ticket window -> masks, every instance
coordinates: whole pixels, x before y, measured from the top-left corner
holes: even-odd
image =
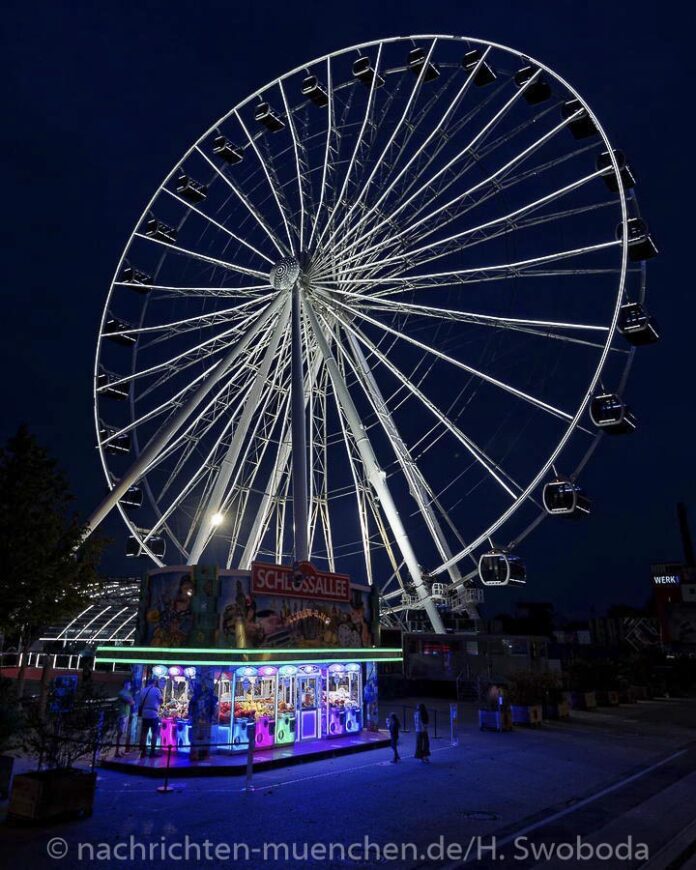
[[[302,741],[320,738],[320,726],[322,691],[322,674],[317,666],[301,666],[298,672],[297,679],[297,711],[299,718],[299,726],[296,740]]]

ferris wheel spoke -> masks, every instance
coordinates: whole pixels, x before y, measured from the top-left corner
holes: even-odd
[[[240,567],[244,570],[248,569],[256,554],[270,522],[274,499],[278,492],[282,478],[288,469],[292,448],[290,434],[289,418],[287,412],[281,418],[283,422],[283,428],[274,465],[271,471],[268,483],[250,529],[240,561]],[[317,354],[305,373],[305,403],[319,373],[321,360]]]
[[[335,572],[335,560],[329,496],[329,432],[328,409],[328,374],[324,368],[322,380],[319,385],[321,438],[321,453],[323,468],[319,498],[319,507],[325,544],[327,551],[327,559],[330,571]]]
[[[351,355],[347,354],[338,341],[337,344],[360,384],[384,430],[395,454],[403,474],[409,485],[409,491],[414,499],[437,549],[443,559],[451,558],[452,553],[439,521],[432,507],[432,491],[416,462],[414,460],[391,415],[387,404],[358,342],[352,334],[347,334]],[[454,565],[451,574],[451,580],[458,580],[460,575],[458,567]]]
[[[340,191],[334,204],[334,208],[326,220],[323,228],[317,240],[317,247],[321,249],[324,236],[332,224],[336,208],[345,197],[352,171],[364,139],[366,127],[373,111],[377,82],[380,75],[380,67],[383,45],[380,41],[377,53],[374,69],[374,73],[371,83],[365,111],[360,129],[343,181]]]
[[[244,239],[233,232],[225,226],[197,207],[166,187],[160,189],[189,210],[202,218],[207,222],[237,242],[243,245],[256,255],[272,265],[274,261]]]
[[[469,437],[438,408],[415,384],[382,353],[377,346],[365,336],[363,332],[350,323],[342,316],[334,311],[334,316],[338,319],[344,329],[355,336],[400,382],[404,384],[410,393],[419,400],[436,418],[466,449],[470,454],[508,494],[515,501],[519,498],[517,494],[506,482],[503,478],[507,478],[520,492],[523,488],[518,484]]]
[[[540,256],[505,264],[498,264],[436,273],[399,276],[384,278],[355,279],[341,283],[371,287],[386,284],[407,284],[410,289],[420,289],[424,286],[442,286],[443,281],[437,279],[450,279],[468,275],[485,276],[490,273],[501,272],[507,272],[516,277],[521,273],[534,266],[588,254],[621,246],[622,240],[612,240]],[[426,281],[425,285],[420,283]]]
[[[182,405],[187,393],[191,393],[197,385],[211,375],[218,363],[214,363],[199,374],[176,393],[159,405],[138,417],[134,417],[129,424],[119,429],[115,429],[113,433],[99,442],[103,446],[108,445],[122,436],[129,433],[158,416],[168,411],[173,411]],[[230,379],[220,392],[228,388],[229,384],[233,383],[239,374],[246,368],[247,364],[246,360],[239,365],[230,367],[229,373]]]
[[[572,420],[572,415],[531,395],[458,360],[440,351],[435,348],[405,334],[356,309],[352,309],[334,298],[331,302],[340,306],[344,311],[357,313],[359,317],[384,331],[397,337],[470,374],[519,398],[548,413],[566,420]],[[322,298],[327,298],[325,293]]]
[[[233,192],[239,201],[254,219],[264,232],[281,256],[286,255],[288,250],[272,231],[263,217],[256,208],[252,205],[244,194],[232,180],[223,172],[219,168],[197,144],[194,148]]]
[[[469,199],[478,191],[487,189],[491,185],[496,184],[513,169],[523,163],[564,129],[582,113],[580,109],[569,118],[565,119],[545,133],[488,176],[446,202],[436,207],[423,216],[409,224],[396,235],[399,239],[405,236],[412,236],[416,229],[428,223],[441,214],[449,212],[458,204]],[[393,213],[392,218],[402,211],[428,187],[427,183],[419,188],[398,206]],[[410,216],[411,220],[431,206],[440,194],[438,190],[434,195],[425,198],[415,212]],[[355,241],[346,250],[365,241],[370,232]],[[479,204],[475,201],[467,210]],[[379,229],[379,223],[373,229]],[[498,192],[494,190],[493,195]]]
[[[453,210],[451,214],[443,219],[433,228],[417,235],[408,230],[402,231],[387,221],[381,232],[382,238],[376,243],[359,251],[349,257],[341,256],[341,263],[347,263],[355,259],[359,260],[363,259],[370,263],[382,258],[390,249],[403,251],[406,241],[416,245],[432,233],[461,218],[474,208],[483,204],[503,191],[507,190],[533,177],[537,177],[569,161],[581,156],[595,146],[588,145],[551,159],[520,172],[515,173],[495,182],[490,188],[484,188],[484,193],[473,200],[472,204],[463,209]],[[391,228],[395,231],[391,234],[384,234],[384,231]],[[352,244],[344,250],[354,249],[359,244]]]
[[[267,181],[284,225],[289,245],[290,251],[294,253],[295,247],[290,229],[287,216],[284,208],[280,201],[276,187],[271,177],[268,166],[254,138],[250,133],[239,112],[235,110],[234,114],[249,144],[256,155],[263,173]]]
[[[289,319],[289,307],[290,295],[288,295],[284,306],[281,310],[260,367],[246,401],[240,419],[225,455],[218,467],[214,486],[207,502],[202,511],[202,515],[196,536],[189,554],[189,564],[197,564],[200,557],[213,532],[210,517],[219,510],[242,449],[242,445],[246,438],[253,418],[258,419],[257,414],[272,366],[277,354],[282,335],[286,330]]]
[[[289,393],[289,375],[285,380],[284,387],[278,385],[279,371],[277,367],[272,381],[262,394],[259,405],[254,414],[250,433],[239,454],[233,474],[229,478],[226,488],[220,490],[223,494],[218,504],[215,491],[218,486],[219,476],[212,476],[213,487],[200,502],[189,531],[188,540],[193,536],[195,530],[201,528],[210,512],[210,507],[206,509],[206,505],[217,504],[217,509],[224,517],[231,513],[236,499],[248,496],[241,479],[245,469],[249,464],[252,469],[251,481],[255,479],[258,462],[262,459],[268,444],[263,442],[259,451],[257,442],[259,431],[264,423],[269,407],[276,397],[282,398]],[[277,404],[272,414],[273,418],[270,424],[271,431],[283,409],[281,402]],[[238,537],[241,532],[240,517],[234,517],[236,531],[232,538]],[[231,540],[230,545],[236,547],[236,540]],[[248,399],[244,408],[251,406]],[[219,471],[224,470],[221,465]]]
[[[276,404],[274,410],[265,414],[264,423],[264,431],[261,437],[261,448],[255,460],[251,464],[251,469],[246,481],[239,487],[235,487],[242,490],[243,505],[238,509],[233,500],[229,496],[225,504],[225,510],[235,515],[237,519],[228,549],[227,568],[231,567],[238,549],[241,547],[240,541],[246,523],[242,521],[248,517],[249,505],[261,467],[272,442],[273,433],[278,426],[288,420],[290,405],[290,395],[289,390],[282,391],[278,390],[276,394]],[[283,435],[278,443],[282,443]]]
[[[137,393],[134,397],[134,405],[141,406],[147,398],[175,379],[180,379],[187,370],[214,357],[221,351],[229,347],[229,342],[222,342],[212,345],[202,354],[194,354],[169,369],[163,370],[158,377],[148,383],[145,387],[140,383]],[[237,369],[240,374],[252,367],[249,359],[245,359]],[[266,334],[260,340],[260,345],[265,345]],[[206,372],[212,370],[217,363],[213,363],[213,367],[207,367]],[[200,377],[195,377],[194,381],[199,381]]]
[[[435,630],[443,631],[442,621],[439,613],[429,596],[422,577],[422,572],[409,538],[403,525],[384,475],[381,471],[365,428],[345,384],[342,380],[338,366],[312,308],[311,304],[306,304],[305,309],[310,326],[330,376],[333,393],[343,412],[362,461],[367,479],[374,490],[381,504],[400,550],[407,564],[418,595],[421,600]]]
[[[406,248],[401,254],[380,260],[382,266],[411,260],[419,254],[432,251],[442,246],[450,244],[464,238],[475,236],[495,227],[503,226],[503,232],[508,232],[517,228],[510,225],[517,219],[540,209],[583,187],[601,176],[601,171],[596,171],[559,188],[540,198],[524,205],[502,216],[465,229],[446,237],[415,248]],[[350,274],[369,268],[371,264],[344,269],[342,274]],[[379,245],[374,248],[365,250],[362,255],[370,253],[374,250],[379,251],[384,249]],[[358,258],[359,254],[345,259],[344,263]],[[457,246],[458,249],[466,246]]]
[[[185,327],[196,329],[210,327],[242,318],[242,312],[251,307],[269,301],[274,297],[275,293],[269,293],[233,307],[154,325],[129,328],[102,333],[102,338],[112,338],[118,336],[136,336],[156,332],[169,332],[177,334],[188,331]]]
[[[440,290],[444,288],[455,288],[468,285],[527,278],[551,278],[611,275],[619,276],[621,272],[620,267],[603,268],[546,269],[518,271],[512,270],[503,274],[491,274],[472,278],[456,277],[449,281],[428,283],[413,285],[409,282],[404,282],[402,287],[383,290],[373,294],[373,298],[391,298],[403,293],[425,290]],[[627,274],[640,271],[628,269]],[[332,292],[336,289],[332,287]]]
[[[428,316],[450,320],[467,322],[477,324],[490,324],[503,327],[518,325],[525,326],[533,326],[575,330],[584,330],[607,333],[610,329],[603,325],[522,318],[489,315],[458,309],[451,309],[400,302],[380,297],[373,297],[338,289],[333,291],[354,301],[350,307],[356,306],[370,310],[399,314],[422,316]]]
[[[288,348],[289,338],[285,336],[283,345],[277,355],[277,361],[272,376],[265,383],[257,376],[252,380],[250,392],[245,399],[243,416],[235,431],[234,436],[242,446],[241,450],[233,447],[231,442],[222,464],[216,461],[218,472],[211,495],[200,502],[198,514],[190,532],[202,523],[210,509],[216,509],[223,514],[227,512],[237,492],[240,478],[252,452],[257,449],[256,440],[260,429],[265,420],[270,404],[277,398],[275,416],[270,425],[271,430],[277,421],[277,415],[281,413],[280,402],[289,391],[289,363]],[[225,472],[231,463],[235,453],[237,457],[234,475],[229,477],[226,487],[218,486],[219,474]],[[207,512],[203,507],[211,499],[215,508],[209,507]],[[219,489],[223,496],[216,498],[215,489]],[[249,429],[249,416],[253,418]],[[257,389],[261,382],[261,390]],[[263,454],[267,443],[262,449]]]
[[[278,444],[278,448],[267,486],[263,493],[261,501],[249,532],[245,546],[239,561],[239,565],[242,570],[248,570],[259,549],[268,529],[273,509],[273,503],[277,498],[277,494],[281,488],[281,482],[288,469],[291,453],[291,444],[289,418],[289,394],[285,404],[285,414],[280,416],[283,424]]]
[[[332,78],[331,59],[329,55],[326,62],[327,88],[327,125],[319,202],[314,215],[308,245],[311,249],[324,204],[331,151],[331,144],[332,138],[336,138],[335,122],[334,93]]]
[[[245,267],[209,256],[200,252],[190,250],[145,234],[140,232],[134,232],[134,237],[159,245],[174,253],[194,259],[231,271],[248,276],[260,278],[267,281],[267,273]],[[261,289],[268,285],[262,284],[256,289]]]
[[[128,375],[114,379],[106,387],[98,388],[97,393],[103,392],[110,386],[116,386],[129,383],[166,369],[170,376],[176,369],[176,364],[183,360],[188,362],[200,360],[229,347],[229,340],[234,338],[243,336],[245,329],[253,324],[259,317],[273,308],[273,301],[260,312],[255,312],[251,314],[238,324],[207,340],[162,362]]]
[[[479,232],[467,242],[447,249],[431,256],[416,259],[409,258],[411,266],[420,266],[446,256],[454,251],[460,252],[499,238],[503,235],[507,237],[519,231],[567,220],[618,205],[616,200],[605,200],[586,205],[538,215],[532,215],[504,226],[499,224],[491,231],[487,232],[483,231]],[[433,230],[424,235],[429,235]]]
[[[362,225],[371,219],[413,164],[425,153],[428,146],[445,128],[450,118],[470,88],[475,77],[485,61],[490,49],[487,47],[476,65],[469,73],[464,83],[460,88],[442,116],[421,146],[411,157],[386,188],[372,207],[352,228],[353,232],[359,230]],[[428,167],[432,161],[428,161],[425,167],[421,168],[418,175]],[[432,159],[438,154],[443,144],[441,144]],[[342,238],[339,250],[344,247]]]
[[[533,115],[494,141],[472,153],[471,158],[446,179],[444,178],[430,197],[419,204],[410,215],[410,219],[417,217],[437,198],[445,194],[450,188],[459,183],[470,172],[481,165],[481,161],[512,140],[522,132],[535,127],[548,114],[556,108],[552,106]],[[502,185],[499,181],[488,194],[477,199],[474,205],[478,205],[497,194]],[[559,131],[563,129],[565,121],[547,138],[538,141],[533,147],[535,151],[544,145]],[[456,218],[457,214],[442,223],[447,224]],[[474,206],[471,205],[464,213]],[[408,189],[412,189],[413,183]]]
[[[228,287],[189,287],[152,284],[140,284],[144,292],[157,291],[162,293],[193,298],[199,297],[203,298],[212,297],[248,298],[252,291],[258,292],[272,289],[270,284],[241,286],[236,288]],[[113,286],[131,288],[133,284],[123,281],[115,281]]]
[[[226,356],[221,360],[207,379],[201,383],[197,390],[167,423],[158,430],[136,460],[93,512],[86,525],[89,530],[93,531],[123,496],[129,487],[143,476],[145,471],[184,424],[237,359],[248,347],[271,318],[276,315],[283,301],[279,296],[264,311],[260,313],[244,335],[229,350]]]
[[[234,424],[237,413],[233,411],[205,460],[198,465],[198,467],[164,511],[158,509],[159,517],[148,533],[147,540],[157,533],[166,526],[167,520],[182,503],[192,490],[201,482],[209,468],[209,464],[225,435]],[[168,491],[173,485],[186,463],[196,449],[199,441],[190,437],[191,425],[182,435],[166,446],[165,450],[158,456],[148,468],[146,473],[151,474],[154,469],[173,454],[182,444],[187,446],[169,475],[165,484],[157,494],[156,498],[157,504],[163,500]],[[187,551],[182,547],[182,554],[188,556]],[[213,406],[213,401],[208,407]],[[248,392],[249,386],[244,394]]]
[[[168,449],[170,454],[182,448],[175,466],[157,496],[158,501],[162,499],[192,455],[198,452],[199,443],[208,433],[226,414],[230,417],[225,424],[225,433],[236,418],[254,383],[256,371],[256,361],[266,346],[264,342],[260,342],[258,347],[251,352],[250,356],[231,378],[227,378],[222,388],[215,393],[199,411],[195,418],[187,424],[170,443]],[[205,469],[211,469],[209,463]],[[239,375],[242,379],[237,383]]]
[[[355,498],[362,544],[362,549],[368,583],[372,585],[373,579],[372,575],[371,552],[364,497],[364,485],[356,467],[357,449],[348,437],[344,415],[341,407],[337,403],[336,408],[349,466],[353,483]]]
[[[425,182],[403,200],[391,214],[392,220],[444,175],[466,155],[470,153],[492,131],[524,93],[538,78],[540,70],[537,70],[529,80],[513,94],[495,114],[479,131],[464,148],[459,151]],[[354,240],[355,245],[363,242],[381,227],[379,222],[371,230]],[[346,233],[345,238],[350,234]]]
[[[546,144],[578,116],[579,112],[561,122],[511,159],[501,167],[487,177],[433,210],[408,226],[402,231],[401,235],[412,235],[415,229],[431,221],[436,217],[444,213],[446,219],[429,231],[431,232],[445,225],[460,215],[465,214],[499,193],[498,187],[510,171],[524,162]],[[456,212],[451,210],[460,203],[469,199],[480,190],[485,192],[475,199],[463,210]],[[413,218],[421,213],[433,203],[435,196],[423,202],[420,208],[410,216]]]
[[[299,236],[299,250],[304,251],[304,238],[305,210],[303,186],[303,174],[300,164],[298,137],[294,119],[290,109],[285,90],[283,86],[282,80],[278,79],[278,85],[282,99],[292,138],[295,160],[298,190],[298,195],[300,207]]]
[[[328,248],[334,239],[346,224],[365,197],[378,171],[397,138],[419,94],[438,39],[433,39],[428,50],[427,55],[422,65],[401,116],[395,125],[388,140],[379,156],[374,162],[371,170],[366,180],[357,194],[353,199],[350,207],[334,229],[325,244]]]

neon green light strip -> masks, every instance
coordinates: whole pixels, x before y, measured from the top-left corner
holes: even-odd
[[[140,664],[157,665],[171,665],[173,661],[181,662],[185,665],[218,665],[226,667],[235,667],[250,666],[249,661],[231,661],[224,659],[207,660],[171,659],[130,659],[107,657],[103,657],[97,655],[94,663]],[[263,661],[260,666],[269,666],[303,663],[313,664],[311,661],[303,662],[299,659],[291,662],[285,660],[277,661]],[[338,659],[323,659],[317,664],[336,663],[346,663],[346,657]],[[375,661],[382,662],[402,662],[402,657],[389,658],[381,658]],[[363,659],[362,661],[373,661],[373,659]]]
[[[254,655],[261,654],[272,654],[285,653],[294,654],[335,652],[333,653],[362,653],[366,651],[399,653],[403,651],[399,648],[379,648],[375,647],[345,648],[328,647],[316,648],[282,648],[266,649],[244,648],[196,648],[180,647],[176,648],[129,646],[128,650],[134,652],[180,653],[217,653],[250,654]],[[113,649],[111,647],[98,647],[97,651]]]

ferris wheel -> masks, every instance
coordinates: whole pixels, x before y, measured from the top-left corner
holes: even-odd
[[[397,625],[411,609],[425,610],[435,630],[442,630],[441,607],[446,603],[472,615],[483,584],[523,583],[525,572],[517,544],[547,515],[578,517],[590,512],[579,475],[602,434],[629,433],[637,423],[622,396],[635,347],[658,339],[657,327],[645,308],[645,261],[658,252],[637,207],[633,172],[581,95],[548,67],[512,49],[476,39],[429,35],[370,42],[324,56],[275,79],[239,103],[187,149],[148,202],[125,245],[103,311],[95,364],[95,418],[108,495],[89,521],[92,529],[116,506],[129,530],[128,552],[161,564],[211,562],[246,569],[255,558],[313,562],[331,571],[347,566],[380,587],[383,620]]]

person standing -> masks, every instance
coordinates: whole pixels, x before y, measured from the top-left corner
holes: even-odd
[[[430,752],[429,737],[428,732],[429,716],[426,708],[424,704],[420,703],[417,707],[414,713],[414,729],[416,733],[416,746],[415,757],[420,759],[425,763],[429,763]]]
[[[154,677],[150,679],[150,684],[145,690],[139,708],[139,713],[141,717],[140,748],[140,758],[146,757],[147,752],[147,741],[148,733],[151,737],[150,755],[154,756],[160,754],[157,750],[157,741],[159,734],[159,718],[160,710],[163,700],[163,694],[158,679]]]
[[[400,757],[398,751],[398,746],[400,727],[400,723],[398,718],[395,713],[391,713],[386,721],[390,736],[390,744],[393,751],[393,757],[390,763],[396,763],[400,761]]]
[[[120,751],[121,743],[123,740],[125,750],[128,745],[128,728],[131,716],[135,703],[132,692],[132,684],[130,680],[125,680],[117,696],[118,712],[114,758],[122,757],[125,753]]]

